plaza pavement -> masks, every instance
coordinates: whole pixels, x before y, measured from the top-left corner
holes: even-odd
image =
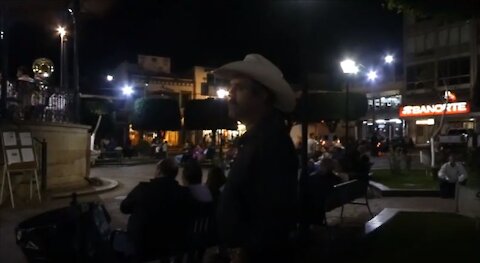
[[[104,203],[112,218],[112,226],[115,228],[124,228],[126,224],[128,217],[120,213],[119,209],[119,205],[123,197],[140,181],[147,181],[152,177],[155,167],[154,163],[145,165],[129,166],[116,166],[94,167],[91,171],[91,176],[104,177],[119,181],[119,186],[115,189],[108,192],[98,194],[79,197],[79,201],[89,201],[96,200]],[[9,202],[4,202],[0,206],[0,262],[10,263],[11,262],[17,263],[26,262],[20,249],[15,243],[14,229],[17,224],[30,217],[49,210],[61,207],[68,206],[70,199],[49,199],[45,200],[41,203],[35,200],[28,202],[17,202],[17,207],[14,209],[10,208]],[[455,208],[454,201],[437,198],[420,198],[412,197],[408,198],[393,197],[389,198],[374,198],[370,200],[372,211],[376,214],[386,208],[396,208],[412,210],[430,211],[453,212]],[[364,223],[368,221],[369,217],[367,209],[363,206],[346,206],[345,211],[345,219],[342,225],[354,225],[358,227],[362,227]],[[327,214],[330,223],[338,222],[339,208]]]

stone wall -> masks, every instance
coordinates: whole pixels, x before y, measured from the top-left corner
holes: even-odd
[[[79,188],[87,185],[87,182],[84,178],[88,176],[89,170],[89,156],[90,152],[89,148],[90,136],[89,132],[90,126],[79,125],[63,123],[43,123],[23,122],[17,125],[2,125],[2,129],[13,129],[30,130],[33,137],[41,140],[45,139],[47,143],[47,190],[58,190]]]

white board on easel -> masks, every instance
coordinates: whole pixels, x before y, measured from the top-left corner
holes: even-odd
[[[12,207],[14,207],[13,192],[10,175],[11,172],[32,172],[32,176],[30,179],[30,185],[32,185],[32,181],[34,181],[36,185],[39,200],[41,201],[41,196],[37,171],[38,167],[33,144],[31,132],[27,131],[14,131],[10,130],[8,131],[1,131],[2,150],[4,158],[4,166],[2,170],[2,181],[3,183],[7,179]],[[0,202],[3,201],[3,196],[5,185],[2,184],[0,194]],[[30,197],[32,197],[32,192],[30,192]]]
[[[2,131],[2,141],[4,158],[4,162],[6,166],[7,170],[12,171],[23,170],[21,171],[30,170],[38,169],[37,165],[35,153],[33,146],[33,142],[31,132],[27,131]]]

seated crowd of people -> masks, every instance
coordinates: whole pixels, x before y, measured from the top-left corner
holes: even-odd
[[[357,179],[368,184],[370,169],[372,164],[368,155],[368,148],[364,142],[360,144],[345,148],[339,144],[330,145],[330,148],[325,147],[321,147],[319,151],[309,157],[308,164],[308,176],[307,178],[305,198],[302,202],[307,213],[303,219],[310,224],[322,224],[324,219],[324,202],[333,189],[335,185],[351,180]]]
[[[155,177],[148,182],[142,182],[135,187],[122,202],[120,208],[122,213],[130,215],[127,226],[126,232],[120,232],[116,234],[113,240],[114,249],[123,257],[128,260],[139,261],[149,258],[155,258],[161,255],[168,255],[188,246],[189,232],[194,219],[198,213],[203,213],[206,211],[199,211],[208,207],[213,208],[209,213],[213,216],[215,205],[226,179],[222,169],[218,167],[213,167],[208,174],[206,184],[202,183],[203,176],[201,167],[195,159],[188,160],[184,165],[181,177],[182,186],[177,179],[179,168],[176,161],[172,158],[166,158],[156,165]]]
[[[346,150],[341,144],[334,144],[329,147],[321,146],[318,151],[316,151],[309,155],[308,164],[308,171],[309,175],[322,174],[333,174],[339,178],[333,181],[346,181],[352,179],[360,179],[364,180],[368,179],[368,175],[372,164],[368,155],[368,147],[366,143],[359,143],[357,144],[352,144]]]

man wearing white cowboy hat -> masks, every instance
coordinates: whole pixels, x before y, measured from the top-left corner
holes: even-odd
[[[231,168],[218,208],[218,221],[220,238],[223,243],[237,253],[242,262],[289,262],[288,238],[296,223],[296,203],[298,162],[293,143],[289,135],[289,129],[283,117],[295,108],[295,96],[290,86],[284,79],[281,71],[273,64],[262,56],[257,54],[248,54],[244,60],[227,64],[214,71],[215,77],[230,80],[229,116],[247,125],[247,131],[238,141],[238,154]]]

